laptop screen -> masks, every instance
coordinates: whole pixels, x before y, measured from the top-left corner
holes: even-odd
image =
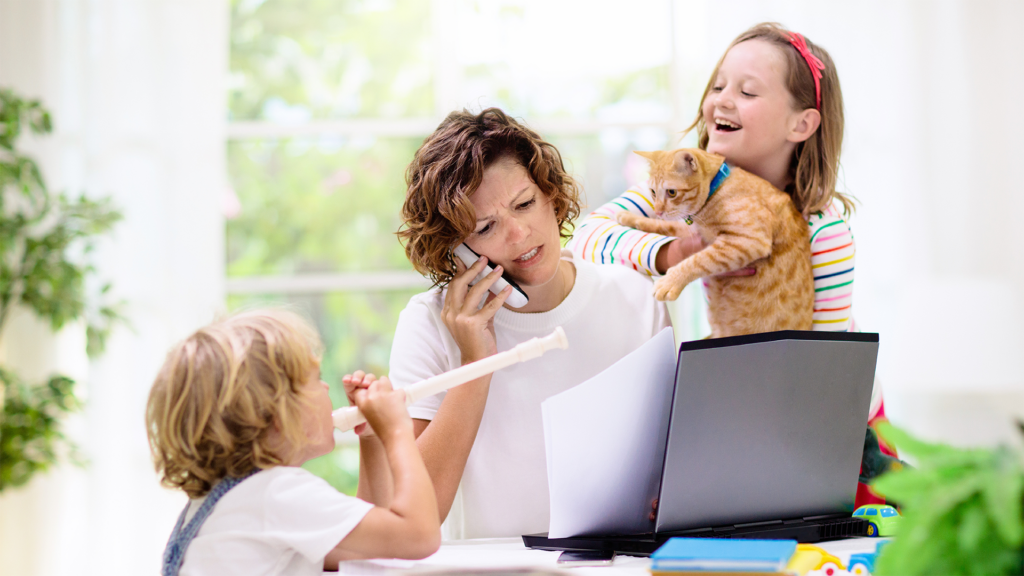
[[[878,348],[878,334],[786,331],[683,343],[680,349],[655,531],[662,532],[852,512],[858,479]]]

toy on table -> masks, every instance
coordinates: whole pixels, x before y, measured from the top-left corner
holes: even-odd
[[[869,525],[867,531],[867,536],[876,537],[893,535],[901,517],[894,507],[888,505],[874,504],[871,504],[858,507],[852,515],[856,518],[862,518],[868,521]]]
[[[878,542],[874,552],[853,554],[849,560],[849,566],[848,570],[849,574],[859,576],[869,576],[874,570],[876,560],[884,545],[890,541],[886,540]]]
[[[840,559],[817,546],[809,544],[798,544],[796,550],[787,567],[788,571],[801,575],[813,573],[825,576],[838,576],[846,570]]]
[[[877,553],[859,553],[851,555],[849,568],[848,572],[853,575],[860,576],[869,576],[873,571]]]

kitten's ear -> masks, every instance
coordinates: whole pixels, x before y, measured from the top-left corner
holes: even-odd
[[[697,173],[698,169],[698,161],[692,153],[686,150],[678,150],[675,155],[674,169],[679,175],[688,176]]]
[[[653,162],[656,158],[657,152],[634,151],[634,153],[648,160]]]

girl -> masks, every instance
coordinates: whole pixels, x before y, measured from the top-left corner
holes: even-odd
[[[340,559],[367,557],[423,558],[437,550],[441,539],[434,489],[414,442],[412,423],[405,409],[404,394],[393,390],[388,380],[360,374],[345,379],[361,388],[351,396],[381,440],[394,486],[394,498],[385,508],[342,494],[300,466],[308,460],[329,453],[334,447],[331,402],[319,374],[319,339],[311,326],[294,314],[279,310],[262,310],[240,314],[203,328],[172,349],[158,375],[148,398],[146,424],[155,463],[164,485],[181,489],[192,499],[182,513],[168,543],[161,573],[165,576],[181,574],[321,574],[325,568],[336,570]]]
[[[815,280],[814,330],[847,331],[853,328],[852,303],[855,249],[852,235],[843,215],[853,211],[852,199],[835,190],[844,125],[842,98],[836,69],[827,51],[774,23],[758,24],[736,38],[716,66],[702,98],[697,117],[690,129],[698,129],[698,147],[723,156],[731,163],[765,179],[790,194],[798,210],[808,219],[812,246],[812,268]],[[580,258],[602,263],[617,263],[658,275],[701,248],[699,237],[673,238],[644,233],[615,224],[615,212],[626,210],[648,217],[652,210],[649,187],[641,184],[589,214],[568,246]]]
[[[688,130],[697,129],[699,148],[724,156],[731,163],[765,179],[790,194],[796,207],[809,221],[815,292],[813,330],[855,331],[852,314],[855,244],[844,216],[853,212],[853,199],[835,190],[844,126],[842,97],[836,67],[826,50],[775,23],[761,23],[738,35],[718,62],[703,95],[697,117]],[[642,232],[616,224],[615,213],[625,210],[648,217],[653,212],[650,188],[645,184],[636,186],[586,217],[568,246],[578,258],[601,263],[617,263],[656,276],[702,248],[697,234],[676,239]],[[869,428],[861,477],[866,482],[889,467],[895,460],[881,455],[874,433]],[[872,400],[871,423],[885,416],[880,394]],[[858,489],[858,504],[877,502],[862,483]],[[752,267],[732,274],[754,274]]]

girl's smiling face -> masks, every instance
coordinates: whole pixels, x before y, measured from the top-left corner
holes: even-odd
[[[818,127],[820,116],[816,110],[794,110],[793,99],[785,83],[788,63],[778,47],[757,38],[736,44],[727,52],[702,106],[702,114],[707,127],[709,139],[707,151],[725,156],[732,163],[768,180],[781,189],[786,184],[780,181],[788,172],[789,163],[797,144],[810,136]]]

